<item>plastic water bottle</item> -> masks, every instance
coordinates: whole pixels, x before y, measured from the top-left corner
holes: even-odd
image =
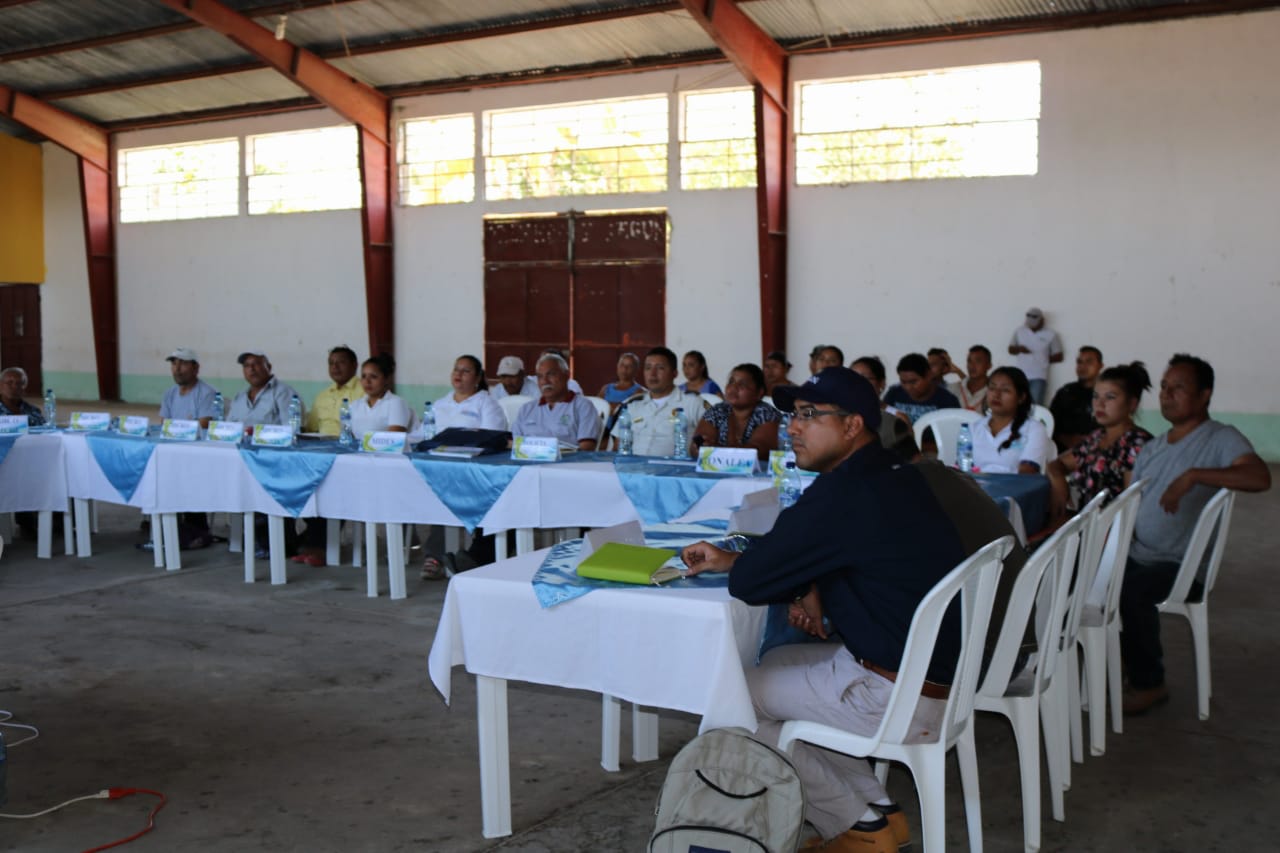
[[[348,398],[343,398],[339,409],[340,435],[339,440],[341,445],[348,448],[354,444],[354,436],[351,427],[351,410]]]
[[[424,440],[429,440],[434,438],[436,434],[436,424],[435,417],[431,401],[426,401],[423,406],[421,418],[422,436]]]
[[[785,453],[793,451],[792,440],[788,431],[793,417],[788,413],[784,413],[781,417],[778,436],[778,449]]]
[[[56,397],[52,388],[46,390],[44,397],[44,415],[47,426],[51,428],[56,427]]]
[[[215,392],[213,399],[211,420],[218,421],[224,420],[225,412],[225,405],[223,395],[219,392]]]
[[[787,461],[785,474],[779,484],[779,503],[783,509],[793,506],[798,500],[802,491],[802,485],[799,472],[794,461]]]
[[[958,435],[956,459],[959,470],[966,472],[972,472],[974,462],[973,455],[974,451],[972,435],[968,424],[962,424]]]
[[[689,443],[689,426],[683,408],[677,407],[672,411],[673,431],[673,458],[680,459],[687,459],[689,455],[688,449]]]
[[[618,441],[618,455],[625,456],[633,455],[633,435],[632,418],[628,409],[623,407],[618,416],[614,431]]]
[[[301,402],[296,394],[291,397],[289,405],[289,413],[288,420],[295,445],[301,429]]]

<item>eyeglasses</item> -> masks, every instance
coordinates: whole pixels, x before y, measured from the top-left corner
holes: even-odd
[[[795,408],[794,416],[796,420],[807,422],[819,417],[831,415],[848,416],[855,413],[837,409],[835,410],[821,410],[811,406],[805,406]]]

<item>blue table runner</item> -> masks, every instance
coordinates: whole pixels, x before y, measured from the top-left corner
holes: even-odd
[[[155,442],[145,437],[120,435],[107,432],[90,432],[85,435],[87,445],[100,469],[126,503],[132,499],[156,446]]]
[[[239,452],[247,468],[267,493],[295,518],[299,517],[307,502],[327,475],[339,452],[351,452],[334,442],[309,442],[301,448],[240,448]]]

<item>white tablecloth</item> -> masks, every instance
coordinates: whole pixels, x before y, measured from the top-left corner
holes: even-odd
[[[65,448],[59,434],[44,434],[26,434],[18,437],[0,467],[0,512],[39,511],[66,511],[68,497]]]
[[[727,589],[682,589],[668,588],[602,589],[549,609],[541,609],[530,583],[547,550],[519,556],[454,577],[450,584],[429,659],[430,678],[447,703],[451,693],[451,668],[461,663],[472,674],[594,691],[643,705],[685,711],[702,716],[702,729],[739,725],[754,731],[757,724],[744,677],[744,667],[753,666],[767,609],[750,607],[729,597]]]

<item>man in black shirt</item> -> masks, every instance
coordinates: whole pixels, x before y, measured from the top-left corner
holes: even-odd
[[[1065,451],[1076,445],[1098,427],[1093,415],[1093,393],[1097,378],[1104,367],[1101,350],[1092,346],[1080,347],[1076,362],[1077,381],[1063,386],[1056,392],[1050,405],[1050,411],[1054,418],[1054,439],[1059,451]]]
[[[784,412],[794,412],[790,432],[799,468],[820,473],[794,506],[782,512],[773,529],[742,554],[726,552],[702,541],[686,548],[682,556],[691,571],[729,571],[730,594],[751,604],[794,602],[792,623],[825,638],[824,615],[841,642],[789,645],[772,650],[748,676],[763,741],[776,744],[783,720],[813,720],[867,735],[878,727],[902,658],[909,627],[920,600],[969,553],[956,526],[922,472],[881,447],[877,432],[882,411],[873,387],[863,377],[843,367],[826,368],[802,385],[775,389],[774,401]],[[794,760],[806,791],[806,817],[822,836],[822,849],[893,853],[906,839],[905,819],[875,777],[868,762],[799,743]],[[920,732],[937,732],[957,659],[961,628],[954,608],[941,629],[913,724]]]

